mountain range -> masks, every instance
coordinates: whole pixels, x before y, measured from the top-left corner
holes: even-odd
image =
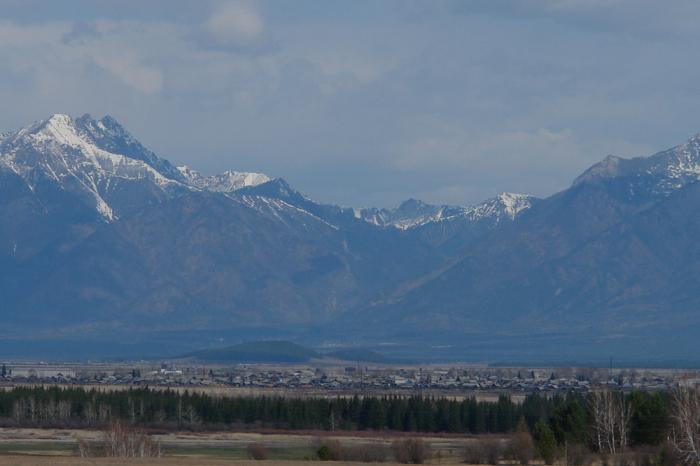
[[[5,331],[0,339],[9,355],[35,348],[38,354],[56,355],[56,348],[72,348],[81,355],[172,354],[254,338],[296,339],[310,344],[390,348],[397,354],[431,354],[436,358],[504,360],[548,358],[580,360],[618,354],[624,357],[683,359],[700,349],[695,337],[700,326],[700,245],[700,136],[654,156],[625,159],[609,156],[576,178],[570,188],[544,199],[506,192],[475,206],[430,205],[413,198],[392,209],[342,207],[310,200],[281,178],[232,170],[209,177],[187,167],[177,167],[146,148],[113,118],[71,117],[59,114],[0,136],[0,313]]]

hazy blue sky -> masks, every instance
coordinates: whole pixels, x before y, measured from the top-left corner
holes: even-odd
[[[113,115],[157,154],[207,173],[231,169],[258,171],[285,178],[312,198],[347,205],[391,205],[409,197],[455,204],[470,204],[506,190],[545,196],[567,186],[578,173],[607,154],[627,156],[647,154],[679,143],[700,130],[700,4],[697,0],[423,0],[278,0],[272,1],[89,0],[0,0],[0,129],[12,129],[54,113]]]

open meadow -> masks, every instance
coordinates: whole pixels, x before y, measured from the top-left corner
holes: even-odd
[[[355,432],[344,435],[332,435],[327,432],[305,432],[297,434],[281,433],[193,432],[152,432],[151,436],[162,448],[162,458],[147,459],[148,464],[229,464],[234,461],[238,464],[248,464],[251,444],[264,450],[264,457],[269,462],[291,464],[318,459],[318,450],[324,445],[341,445],[346,452],[375,461],[392,461],[393,456],[392,445],[395,441],[409,438],[408,435],[384,433]],[[100,455],[99,446],[104,439],[104,432],[95,430],[4,428],[0,430],[0,464],[132,464],[116,458],[80,458],[79,443],[91,445],[92,454]],[[420,437],[426,445],[426,463],[452,464],[463,463],[465,446],[474,440],[468,436],[442,435]],[[359,452],[373,452],[369,457]]]
[[[122,458],[65,458],[30,456],[2,456],[0,460],[4,466],[105,466],[140,465],[154,465],[195,466],[217,466],[222,465],[253,466],[306,466],[309,462],[299,461],[269,460],[262,461],[244,460],[235,461],[219,459],[176,457],[136,459]],[[364,463],[342,462],[336,462],[335,464],[351,465]],[[392,463],[383,463],[388,466],[392,466]]]

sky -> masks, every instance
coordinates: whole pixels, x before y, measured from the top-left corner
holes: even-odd
[[[679,144],[700,130],[700,2],[693,0],[359,0],[61,0],[0,0],[0,130],[12,130],[55,113],[111,115],[160,156],[210,175],[228,169],[262,172],[283,178],[313,199],[348,206],[392,206],[409,197],[446,204],[470,205],[505,191],[547,196],[567,187],[580,172],[609,154],[627,157],[645,155]]]

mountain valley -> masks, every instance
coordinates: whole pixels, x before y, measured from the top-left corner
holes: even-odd
[[[536,357],[538,348],[570,342],[562,358],[587,358],[634,348],[646,341],[648,357],[679,358],[700,327],[700,269],[700,136],[648,158],[622,159],[610,156],[578,177],[570,188],[544,199],[506,192],[475,206],[434,206],[411,198],[394,209],[341,207],[311,200],[279,177],[231,171],[209,177],[187,167],[177,167],[144,147],[113,118],[71,117],[60,114],[0,136],[0,282],[5,344],[25,348],[27,344],[104,339],[148,352],[163,351],[164,343],[173,354],[257,337],[294,339],[316,345],[393,345],[397,348],[431,347],[456,359]],[[662,348],[661,340],[673,334],[680,344],[675,348]]]

